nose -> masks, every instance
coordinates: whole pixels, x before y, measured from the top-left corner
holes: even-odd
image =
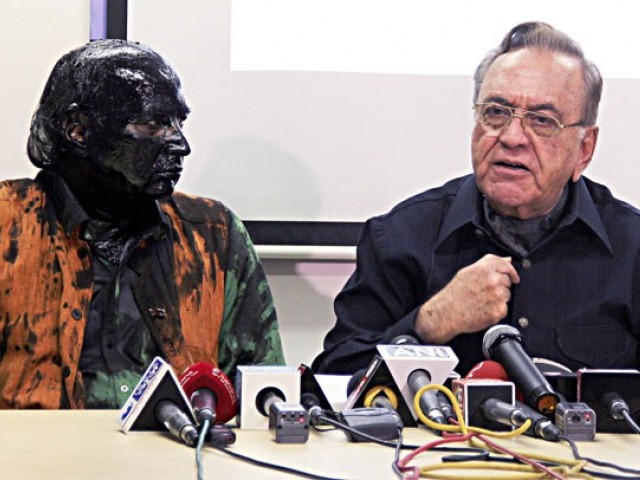
[[[173,155],[181,156],[183,157],[188,155],[192,152],[189,144],[181,128],[178,124],[174,124],[170,131],[171,132],[167,139],[167,145],[165,150],[168,154]]]
[[[515,146],[527,142],[529,138],[525,130],[524,121],[523,116],[513,113],[510,120],[500,133],[499,138],[502,143],[508,146]]]

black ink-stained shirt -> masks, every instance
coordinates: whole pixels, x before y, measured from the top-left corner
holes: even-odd
[[[120,408],[155,354],[166,358],[177,374],[196,361],[215,363],[232,378],[238,365],[264,364],[281,366],[284,360],[274,305],[264,272],[242,223],[221,202],[177,193],[159,202],[144,224],[114,229],[86,217],[58,177],[41,172],[35,180],[4,181],[0,185],[0,250],[3,256],[0,272],[0,408]]]
[[[523,344],[529,355],[553,360],[572,368],[640,368],[640,211],[613,197],[607,188],[585,178],[571,185],[565,211],[554,230],[523,256],[499,242],[483,220],[482,199],[473,176],[465,176],[405,200],[386,214],[367,221],[357,248],[357,263],[355,271],[335,300],[336,323],[325,338],[323,351],[312,363],[313,371],[328,373],[352,373],[367,366],[376,352],[376,345],[387,343],[400,334],[415,334],[413,327],[419,307],[449,283],[457,272],[488,254],[510,257],[522,281],[512,285],[507,317],[500,321],[521,330]],[[449,343],[460,360],[455,370],[462,375],[484,358],[482,351],[483,332],[457,335]]]

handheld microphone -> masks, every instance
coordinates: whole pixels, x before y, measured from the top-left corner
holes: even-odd
[[[445,416],[443,413],[438,399],[436,390],[428,390],[423,392],[419,400],[420,406],[423,411],[429,419],[436,423],[442,424],[446,423]],[[432,383],[430,373],[423,369],[415,369],[408,375],[407,383],[414,397],[418,391],[423,387]]]
[[[268,417],[269,415],[270,409],[273,404],[278,402],[285,403],[285,396],[282,391],[277,388],[273,387],[268,387],[261,390],[256,397],[256,401],[255,405],[258,410],[263,416]]]
[[[398,402],[397,397],[390,387],[386,385],[375,385],[364,393],[363,402],[365,407],[385,408],[392,411],[396,411],[398,407]],[[367,372],[367,369],[357,370],[349,380],[347,386],[347,396],[350,396],[363,380]]]
[[[640,433],[640,428],[638,424],[640,420],[640,372],[636,369],[581,369],[577,371],[578,395],[578,401],[586,404],[593,409],[597,419],[597,432],[604,433]]]
[[[562,433],[548,418],[524,404],[518,401],[515,405],[493,398],[487,398],[482,402],[480,406],[482,414],[489,420],[515,427],[521,427],[527,420],[531,420],[531,424],[526,433],[533,436],[556,442],[560,440]]]
[[[429,419],[436,423],[443,424],[447,422],[443,413],[435,390],[428,390],[422,393],[419,403],[421,408]],[[413,397],[424,386],[432,383],[431,373],[424,369],[416,369],[411,372],[406,380]],[[395,345],[419,345],[418,340],[412,336],[407,334],[394,337],[390,342]]]
[[[180,441],[190,446],[194,446],[198,436],[189,402],[179,385],[176,377],[170,366],[161,357],[155,357],[140,380],[138,384],[122,407],[119,418],[122,430],[125,434],[134,431],[162,431],[166,429]]]
[[[195,446],[198,438],[198,433],[193,423],[189,418],[176,404],[169,400],[163,399],[156,404],[154,411],[156,417],[167,429],[170,433],[184,443],[190,446]]]
[[[197,420],[200,425],[207,419],[212,423],[225,423],[236,415],[238,408],[238,404],[233,385],[226,375],[218,368],[206,362],[198,362],[187,368],[180,377],[180,384],[190,401]]]
[[[526,434],[547,440],[555,442],[559,441],[562,434],[564,432],[547,417],[538,412],[525,403],[516,400],[516,406],[522,409],[525,414],[532,420],[532,426],[527,430]]]
[[[552,415],[559,400],[558,396],[553,390],[549,383],[524,350],[522,346],[520,332],[515,328],[508,325],[496,325],[487,330],[483,338],[483,351],[486,358],[497,361],[503,366],[509,377],[519,388],[527,402],[540,413]]]

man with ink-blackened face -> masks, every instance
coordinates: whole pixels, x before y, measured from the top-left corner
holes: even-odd
[[[174,191],[190,148],[181,128],[189,112],[176,71],[158,54],[145,45],[119,40],[94,41],[63,56],[54,66],[32,121],[28,147],[29,159],[41,169],[35,179],[5,181],[0,186],[0,245],[6,261],[0,268],[0,283],[6,286],[0,304],[0,408],[119,408],[126,400],[154,356],[163,356],[178,374],[193,362],[204,361],[216,365],[232,377],[238,365],[284,363],[275,309],[262,267],[242,222],[220,201],[187,195]]]
[[[101,67],[90,72],[102,76],[90,102],[90,106],[77,116],[81,121],[68,126],[66,133],[71,141],[76,142],[79,148],[85,149],[89,163],[74,161],[63,162],[58,169],[73,187],[84,190],[88,184],[99,194],[120,194],[130,197],[159,197],[172,193],[182,171],[183,157],[190,154],[190,147],[182,131],[182,126],[189,111],[181,91],[179,79],[171,67],[159,57],[149,55],[145,58],[137,51],[132,49],[129,56],[116,55],[104,56]]]

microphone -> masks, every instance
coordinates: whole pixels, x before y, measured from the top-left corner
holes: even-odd
[[[578,395],[578,401],[585,403],[592,408],[597,418],[597,433],[640,433],[639,421],[640,423],[640,372],[636,369],[579,369],[577,373]]]
[[[520,332],[514,327],[507,325],[495,325],[487,330],[483,338],[483,351],[486,358],[497,361],[503,366],[509,377],[519,388],[527,402],[540,413],[547,414],[553,413],[559,400],[558,396],[553,390],[549,383],[524,350],[522,346]]]
[[[436,390],[428,390],[422,393],[419,403],[421,408],[429,419],[436,423],[442,424],[447,423],[439,401]],[[424,386],[432,383],[431,375],[426,369],[416,369],[411,372],[408,377],[407,382],[413,396]],[[391,340],[393,344],[404,345],[418,345],[419,343],[412,335],[400,335]]]
[[[167,429],[174,436],[184,443],[190,446],[195,446],[198,438],[198,433],[193,423],[189,418],[176,404],[169,400],[163,399],[156,404],[154,411],[156,417]]]
[[[419,402],[422,410],[430,420],[436,423],[445,424],[446,422],[445,416],[441,409],[436,390],[427,390],[422,393]],[[430,373],[423,369],[416,369],[411,372],[408,377],[407,382],[413,396],[424,386],[432,383]]]
[[[394,412],[397,410],[398,406],[397,396],[389,386],[383,385],[374,386],[364,393],[363,399],[363,403],[365,407],[385,408]],[[365,378],[368,369],[357,370],[349,380],[347,386],[347,396],[350,396]]]
[[[206,362],[198,362],[187,368],[180,377],[180,384],[191,403],[196,419],[200,425],[207,419],[211,423],[225,423],[230,420],[237,414],[238,404],[233,385],[222,370]]]
[[[285,403],[285,395],[278,388],[272,387],[268,387],[261,390],[256,397],[256,407],[261,414],[266,417],[269,417],[269,413],[270,409],[273,404],[278,402]]]
[[[516,405],[523,410],[528,417],[532,420],[532,424],[526,433],[536,437],[555,442],[560,441],[563,432],[559,427],[548,418],[535,410],[525,403],[516,400]]]
[[[301,374],[298,369],[290,366],[274,365],[239,365],[235,379],[235,384],[240,406],[238,417],[238,422],[241,429],[269,429],[269,419],[272,406],[286,404],[296,404],[300,407],[301,385]]]
[[[531,420],[531,425],[526,433],[533,436],[556,442],[560,440],[562,433],[549,419],[524,404],[517,402],[513,405],[495,398],[487,398],[480,405],[481,412],[488,420],[516,427],[522,426],[527,420]]]
[[[121,409],[119,416],[122,432],[127,433],[134,431],[160,431],[167,430],[180,441],[190,446],[194,446],[197,442],[198,434],[194,424],[193,414],[188,401],[171,367],[161,357],[155,357]]]

